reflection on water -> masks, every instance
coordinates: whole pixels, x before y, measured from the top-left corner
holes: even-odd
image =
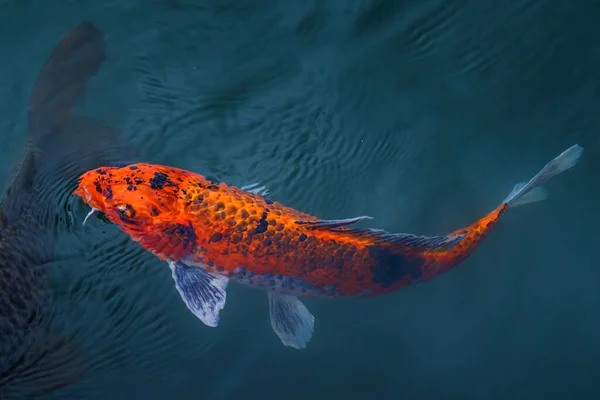
[[[267,186],[273,199],[326,219],[368,214],[376,218],[366,225],[399,232],[436,235],[466,225],[490,211],[516,182],[532,175],[548,160],[575,142],[585,147],[586,156],[568,178],[551,181],[548,201],[511,212],[471,259],[447,276],[382,298],[369,300],[306,301],[318,321],[310,347],[300,352],[282,348],[270,329],[265,294],[232,286],[218,329],[206,328],[181,305],[166,265],[143,251],[113,226],[96,217],[81,227],[87,208],[60,189],[52,202],[57,213],[56,256],[48,266],[53,295],[52,322],[80,343],[90,367],[77,383],[48,396],[52,398],[238,398],[249,395],[270,398],[342,397],[475,398],[590,397],[599,388],[593,374],[598,364],[598,273],[589,250],[594,242],[598,191],[592,183],[600,168],[597,106],[600,94],[597,8],[590,0],[574,4],[527,0],[506,4],[482,2],[460,5],[448,2],[340,1],[326,2],[139,1],[71,2],[62,6],[41,1],[0,3],[0,47],[6,56],[1,66],[0,129],[7,142],[0,150],[5,188],[12,164],[23,143],[29,94],[44,61],[63,34],[87,19],[105,33],[106,58],[75,111],[120,128],[145,161],[168,164],[192,170],[240,186],[257,181]]]

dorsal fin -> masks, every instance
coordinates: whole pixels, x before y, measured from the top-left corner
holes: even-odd
[[[309,228],[314,229],[329,229],[351,225],[367,219],[373,219],[372,217],[366,216],[361,216],[357,217],[345,219],[329,220],[305,221],[299,220],[295,221],[296,224],[301,225],[305,225]]]
[[[451,249],[455,246],[464,238],[465,234],[459,234],[444,236],[418,236],[413,234],[403,233],[392,233],[378,229],[340,229],[367,219],[374,219],[366,215],[352,218],[333,220],[327,220],[305,221],[299,220],[295,221],[296,224],[305,226],[310,229],[323,229],[365,239],[372,242],[375,245],[384,245],[401,247],[405,249],[411,249],[417,251],[432,251],[447,250]]]
[[[350,230],[339,230],[339,232],[371,241],[376,245],[387,245],[395,247],[400,247],[406,249],[412,249],[416,251],[439,251],[449,250],[461,242],[465,236],[464,234],[443,236],[418,236],[413,234],[403,233],[390,233],[386,231],[377,229],[352,229]]]

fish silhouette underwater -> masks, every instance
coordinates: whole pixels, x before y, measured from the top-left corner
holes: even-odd
[[[79,187],[75,191],[92,209],[89,215],[99,210],[144,248],[168,263],[178,292],[188,309],[207,326],[216,327],[219,322],[219,314],[226,302],[227,287],[230,281],[265,290],[268,295],[271,327],[284,345],[298,349],[305,348],[314,333],[314,317],[298,297],[354,297],[383,295],[434,278],[456,266],[472,254],[509,208],[546,199],[548,192],[541,186],[550,178],[574,166],[584,149],[575,144],[556,157],[528,182],[517,184],[496,209],[473,224],[445,235],[429,237],[403,233],[391,233],[375,229],[361,229],[350,226],[371,217],[364,216],[338,220],[323,220],[287,207],[264,196],[257,189],[245,190],[223,183],[215,184],[200,174],[169,166],[141,163],[120,167],[103,166],[89,171],[80,177]]]
[[[83,352],[65,333],[53,328],[48,317],[52,297],[49,285],[48,264],[52,262],[59,218],[57,214],[59,207],[54,200],[61,193],[70,193],[76,185],[77,176],[100,163],[112,163],[122,159],[130,160],[131,151],[118,131],[95,120],[70,114],[72,109],[84,94],[86,82],[95,75],[104,59],[105,44],[101,32],[89,22],[83,22],[64,36],[54,49],[39,74],[31,93],[27,111],[27,137],[19,162],[15,163],[7,188],[3,193],[0,203],[0,398],[32,397],[44,394],[77,381],[85,368]]]

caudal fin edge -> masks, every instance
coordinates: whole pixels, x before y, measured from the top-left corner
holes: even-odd
[[[542,170],[527,182],[522,182],[515,185],[513,189],[504,201],[510,207],[515,207],[521,205],[542,201],[548,198],[548,192],[542,185],[553,177],[573,167],[578,161],[583,151],[583,147],[577,144],[575,144],[564,151],[555,158],[546,164]]]

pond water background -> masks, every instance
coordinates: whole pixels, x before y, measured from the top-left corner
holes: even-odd
[[[88,207],[72,199],[73,223],[67,217],[60,233],[59,259],[51,267],[57,320],[86,350],[92,367],[80,382],[47,396],[59,399],[239,399],[373,398],[378,399],[470,399],[595,398],[600,390],[600,271],[595,248],[598,244],[600,151],[600,8],[595,1],[563,2],[520,0],[512,2],[476,1],[196,1],[192,0],[62,1],[0,1],[0,134],[0,183],[7,184],[9,170],[25,139],[27,101],[35,79],[50,52],[65,33],[86,19],[103,31],[108,55],[76,111],[120,128],[145,161],[189,169],[238,186],[256,182],[266,185],[273,199],[325,219],[372,215],[374,219],[360,225],[425,235],[442,234],[469,224],[495,208],[517,182],[534,175],[546,162],[576,142],[585,148],[580,164],[549,183],[549,200],[510,211],[476,253],[458,268],[434,280],[380,298],[305,302],[316,318],[315,333],[306,350],[298,351],[282,346],[269,324],[266,293],[231,285],[219,328],[208,328],[190,314],[179,298],[166,265],[129,240],[118,228],[95,218],[81,226]]]

